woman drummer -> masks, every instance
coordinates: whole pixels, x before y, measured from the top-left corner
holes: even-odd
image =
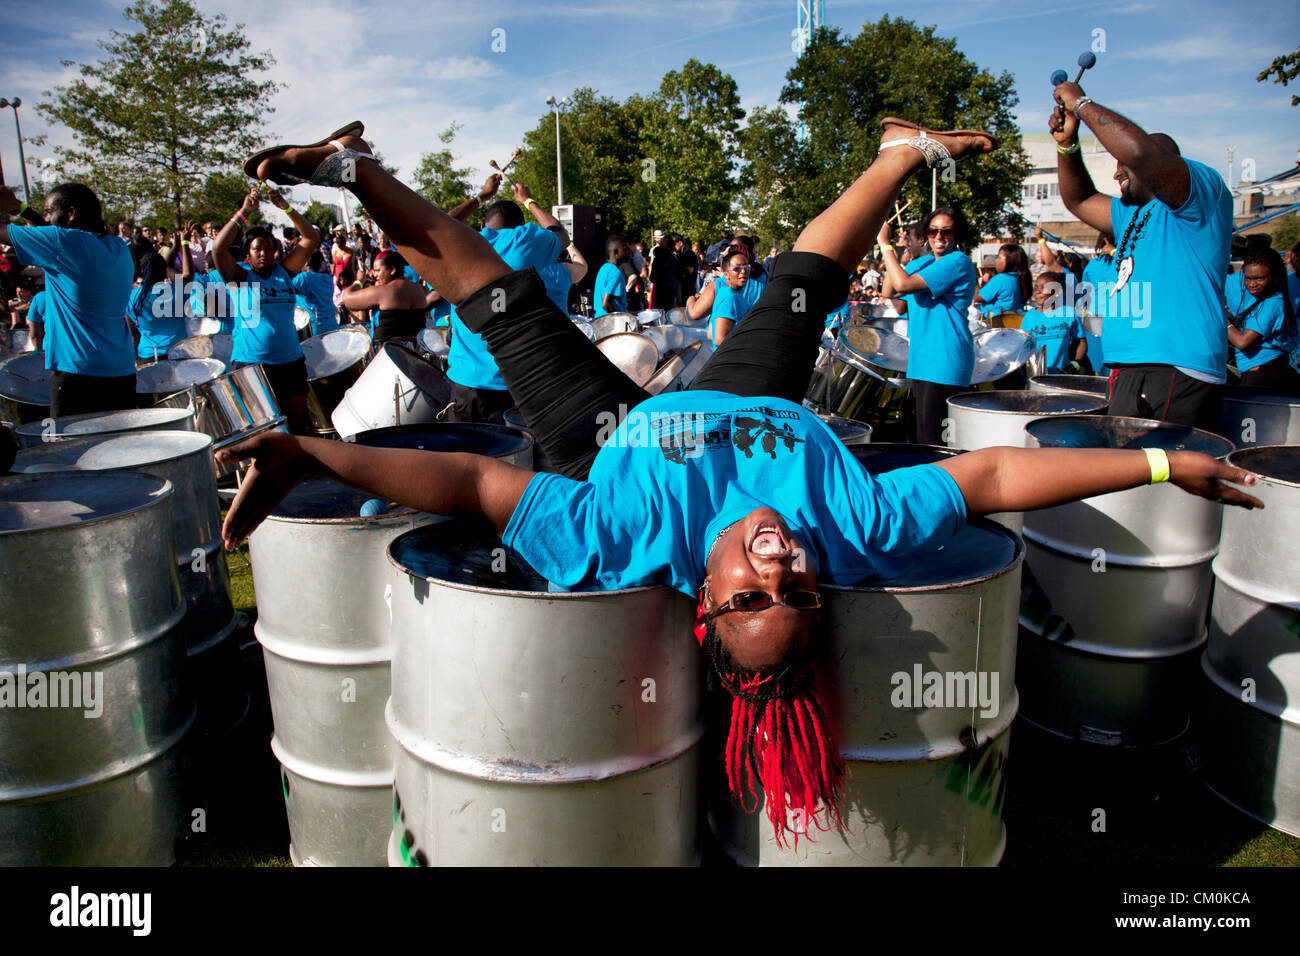
[[[898,573],[920,549],[932,548],[956,533],[968,514],[1036,508],[1145,483],[1165,474],[1165,453],[997,448],[872,479],[820,419],[800,406],[816,360],[825,316],[845,298],[850,270],[862,259],[903,182],[927,162],[936,166],[996,149],[992,135],[970,131],[919,134],[914,124],[886,119],[880,157],[840,198],[805,228],[791,252],[780,255],[763,299],[717,351],[688,391],[650,397],[614,366],[550,300],[534,271],[511,272],[479,235],[426,202],[373,161],[355,123],[318,145],[273,149],[249,159],[246,171],[279,180],[350,188],[420,274],[453,301],[467,326],[484,337],[526,419],[559,474],[538,474],[489,458],[467,454],[373,449],[337,442],[270,433],[221,454],[223,460],[254,459],[222,530],[228,548],[236,546],[305,475],[322,474],[431,513],[486,518],[537,571],[559,586],[585,590],[666,584],[699,599],[696,634],[733,699],[726,774],[735,797],[757,799],[760,786],[778,841],[783,840],[787,805],[832,825],[839,820],[836,799],[843,767],[809,669],[820,604],[819,581],[847,584]],[[1174,481],[1189,491],[1247,505],[1257,502],[1218,479],[1252,480],[1204,455],[1180,452],[1167,457]]]
[[[966,219],[959,209],[945,205],[934,210],[922,224],[931,252],[902,266],[891,240],[889,223],[882,225],[878,238],[885,264],[884,295],[902,296],[903,312],[907,315],[909,344],[907,378],[912,381],[912,393],[915,400],[917,441],[926,444],[943,444],[943,422],[947,414],[947,398],[970,387],[974,366],[974,345],[966,314],[975,296],[978,273],[963,249],[968,231]]]
[[[374,313],[373,346],[377,349],[390,340],[412,341],[425,328],[429,312],[426,300],[428,294],[423,287],[405,278],[406,261],[397,251],[387,250],[377,254],[373,271],[374,284],[367,287],[353,287],[345,292],[342,300],[344,307],[350,311]]]
[[[1021,246],[1014,244],[1005,244],[1000,247],[995,263],[995,274],[979,289],[974,298],[974,303],[987,318],[1007,312],[1022,312],[1032,293],[1032,282],[1030,274],[1028,257]]]
[[[1297,345],[1297,320],[1288,295],[1286,271],[1281,256],[1267,245],[1253,245],[1246,250],[1242,271],[1230,277],[1225,286],[1225,307],[1228,313],[1227,334],[1234,351],[1235,363],[1244,385],[1272,389],[1289,394],[1299,394],[1300,377],[1290,365],[1290,355]]]

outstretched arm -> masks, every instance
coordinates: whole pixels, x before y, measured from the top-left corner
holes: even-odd
[[[1139,450],[1101,449],[1023,449],[998,447],[966,453],[939,463],[957,482],[971,514],[986,514],[1007,511],[1028,511],[1148,484],[1152,473],[1146,454]],[[1260,501],[1224,482],[1253,485],[1255,476],[1197,452],[1169,452],[1170,482],[1190,493],[1212,500],[1249,507],[1264,507]]]
[[[892,297],[905,294],[928,291],[928,285],[920,274],[908,274],[901,264],[896,251],[891,241],[893,231],[887,220],[881,227],[878,236],[878,243],[881,248],[885,274],[882,280],[885,295]]]
[[[313,253],[319,245],[319,235],[315,227],[300,213],[294,209],[278,191],[271,189],[269,193],[270,201],[287,214],[302,237],[280,265],[291,275],[296,275],[306,267]]]
[[[502,178],[500,174],[492,174],[485,182],[479,193],[447,211],[447,215],[463,223],[471,213],[485,205],[498,191]]]
[[[239,224],[237,220],[241,217],[246,223],[247,217],[260,206],[260,190],[255,186],[247,195],[236,214],[225,225],[214,240],[211,250],[212,257],[217,270],[224,281],[230,283],[237,283],[243,281],[244,273],[230,254],[229,248],[239,230]]]
[[[260,524],[300,480],[313,475],[324,476],[424,512],[452,516],[484,517],[503,532],[534,473],[492,458],[470,454],[370,448],[354,444],[271,432],[219,453],[218,458],[227,464],[252,458],[253,464],[246,474],[223,525],[222,534],[226,547],[232,550]]]
[[[1049,130],[1058,147],[1058,179],[1061,197],[1068,210],[1078,218],[1113,240],[1110,209],[1111,198],[1098,192],[1084,164],[1078,142],[1079,120],[1063,106],[1057,105],[1049,119]]]

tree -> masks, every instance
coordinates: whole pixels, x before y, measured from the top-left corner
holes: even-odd
[[[417,193],[443,210],[449,209],[463,202],[476,191],[467,178],[472,170],[468,168],[457,167],[450,147],[461,127],[459,123],[454,122],[438,135],[443,149],[422,154],[414,175]]]
[[[761,107],[751,112],[747,125],[738,136],[740,153],[746,162],[741,178],[736,212],[739,224],[757,232],[765,243],[785,248],[791,248],[802,227],[795,205],[794,187],[808,177],[799,148],[796,126],[782,109]]]
[[[123,11],[128,22],[140,26],[137,32],[112,31],[111,39],[98,44],[108,55],[103,62],[80,65],[80,78],[49,93],[37,108],[46,119],[71,129],[78,146],[57,149],[62,173],[79,178],[96,189],[110,214],[135,216],[167,209],[174,224],[179,227],[189,195],[202,187],[209,173],[236,169],[259,144],[263,116],[271,112],[270,99],[277,85],[256,77],[275,62],[268,52],[252,54],[240,24],[228,30],[225,15],[206,16],[187,0],[137,0]]]
[[[1287,251],[1300,242],[1300,214],[1293,214],[1286,216],[1280,217],[1272,233],[1272,247],[1280,253]]]
[[[1300,48],[1290,53],[1280,55],[1273,60],[1270,66],[1260,73],[1257,77],[1257,82],[1263,82],[1272,76],[1273,82],[1286,86],[1293,80],[1300,76]],[[1291,98],[1291,106],[1300,105],[1300,95],[1293,94]]]
[[[198,189],[187,195],[183,213],[183,219],[200,223],[211,221],[218,224],[224,224],[240,206],[252,185],[248,179],[241,174],[218,172],[209,174]],[[164,203],[161,208],[155,208],[153,216],[145,217],[150,225],[166,226],[168,209]],[[249,217],[251,224],[259,224],[262,220],[260,208]]]
[[[794,67],[788,72],[780,101],[794,108],[807,133],[805,140],[791,142],[791,125],[768,112],[741,137],[746,163],[747,194],[741,204],[760,222],[803,226],[840,195],[878,153],[881,134],[879,121],[889,115],[906,117],[931,128],[969,127],[989,130],[999,137],[1003,148],[984,160],[940,171],[938,189],[939,203],[960,202],[978,233],[997,235],[1023,230],[1023,220],[1006,207],[1018,201],[1021,183],[1029,168],[1011,110],[1018,103],[1011,74],[993,75],[962,55],[952,39],[935,36],[935,29],[884,16],[878,23],[866,22],[855,38],[826,27],[818,30]],[[930,208],[931,171],[925,170],[907,184],[902,194],[913,202],[907,218],[917,218]]]
[[[324,230],[335,224],[337,218],[334,207],[328,206],[316,200],[312,200],[302,212],[303,217],[319,229]]]

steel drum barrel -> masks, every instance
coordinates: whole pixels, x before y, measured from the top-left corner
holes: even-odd
[[[1300,837],[1300,550],[1300,446],[1264,446],[1236,451],[1228,457],[1228,463],[1255,473],[1260,480],[1247,491],[1265,503],[1264,511],[1225,507],[1219,554],[1213,565],[1216,579],[1207,646],[1203,659],[1204,745],[1207,784],[1222,799],[1265,824]]]
[[[389,547],[392,596],[393,686],[386,719],[398,747],[389,859],[391,865],[688,865],[698,860],[698,777],[703,657],[691,633],[695,604],[680,593],[664,588],[549,594],[547,584],[482,526],[447,521],[401,535]]]
[[[339,437],[345,438],[373,429],[434,422],[451,401],[451,382],[434,360],[401,343],[391,341],[383,344],[358,378],[344,394],[329,418]]]
[[[370,495],[323,479],[312,479],[298,486],[250,537],[250,555],[260,614],[254,630],[263,649],[275,731],[271,746],[281,766],[293,860],[296,865],[384,866],[392,818],[393,746],[383,719],[390,686],[386,545],[397,535],[441,518],[399,506],[367,518],[359,513]],[[485,453],[527,468],[531,457],[532,437],[516,429],[493,425],[447,424],[384,429],[355,436],[360,445]]]
[[[1196,663],[1206,639],[1205,624],[1212,584],[1210,563],[1218,549],[1223,506],[1188,494],[1170,484],[1148,485],[1025,514],[1023,534],[1027,548],[1027,585],[1022,607],[1018,670],[1023,716],[1033,724],[1061,736],[1110,746],[1139,747],[1171,743],[1186,731],[1196,687]],[[1025,429],[1032,440],[1042,447],[1195,450],[1220,459],[1233,450],[1230,441],[1189,427],[1125,417],[1061,416],[1030,423]]]
[[[1300,445],[1300,397],[1283,395],[1268,390],[1245,387],[1228,387],[1223,390],[1223,406],[1216,432],[1242,448],[1263,445]]]
[[[0,618],[0,684],[29,696],[25,707],[0,706],[0,865],[170,865],[181,820],[179,745],[193,720],[193,706],[181,691],[182,648],[176,627],[183,615],[171,528],[172,484],[161,478],[137,473],[115,472],[94,475],[74,473],[10,476],[0,481]],[[30,697],[36,682],[46,688],[39,705]]]
[[[20,447],[29,448],[53,441],[97,437],[142,431],[196,431],[195,413],[189,408],[166,408],[138,409],[91,413],[33,422],[18,427],[15,432]]]
[[[1099,396],[1108,400],[1109,394],[1109,380],[1106,376],[1062,374],[1033,375],[1029,380],[1029,391],[1081,393]]]
[[[41,351],[16,353],[0,362],[0,420],[17,425],[41,421],[49,416],[53,373],[45,368],[45,353]]]
[[[1006,845],[1002,819],[1010,729],[1018,708],[1015,683],[1016,623],[1023,544],[1013,535],[989,521],[977,520],[932,554],[918,558],[914,569],[896,579],[857,588],[822,586],[827,636],[813,667],[847,769],[841,804],[844,832],[824,832],[787,814],[787,828],[798,834],[797,844],[779,848],[766,812],[744,813],[731,802],[725,786],[711,788],[710,825],[730,858],[746,866],[996,866]]]

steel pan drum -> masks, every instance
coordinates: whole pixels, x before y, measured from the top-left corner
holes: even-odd
[[[990,318],[989,325],[994,328],[1016,329],[1020,329],[1022,324],[1024,315],[1020,312],[1005,312]]]
[[[594,340],[598,341],[612,335],[629,332],[636,332],[639,328],[639,324],[631,313],[621,312],[617,313],[609,313],[594,320],[593,324]]]
[[[886,381],[882,372],[862,361],[846,348],[824,346],[817,361],[804,402],[807,407],[819,412],[868,423],[875,429],[874,437],[902,437],[905,410],[909,396],[910,382],[904,378],[892,378]]]
[[[1034,338],[1026,332],[1017,328],[992,328],[974,335],[975,364],[971,384],[975,385],[998,380],[1024,366],[1034,353],[1036,346]]]
[[[664,324],[667,320],[665,311],[661,309],[649,309],[636,313],[635,318],[640,326],[651,326]]]
[[[34,350],[29,330],[25,328],[14,329],[4,328],[0,330],[0,357],[4,357]]]
[[[346,438],[363,431],[405,424],[432,423],[451,401],[451,383],[437,363],[402,343],[390,341],[384,344],[332,413],[331,421],[339,436]]]
[[[1250,447],[1258,445],[1300,445],[1300,397],[1281,395],[1267,390],[1244,387],[1223,388],[1223,407],[1216,432],[1240,447]]]
[[[216,359],[187,359],[160,361],[136,370],[136,392],[143,396],[152,396],[149,405],[163,398],[213,380],[226,372],[226,364]]]
[[[667,391],[679,391],[680,387],[677,381],[681,373],[686,367],[686,360],[680,355],[673,355],[657,369],[643,388],[651,395],[657,395]]]
[[[1030,422],[1053,415],[1102,414],[1106,410],[1107,401],[1092,394],[1040,391],[1008,391],[965,391],[949,398],[947,402],[951,427],[948,431],[947,443],[950,447],[972,450],[1001,446],[1025,448],[1031,446],[1024,427]]]
[[[667,311],[667,318],[669,322],[675,325],[691,326],[694,321],[690,318],[688,310],[684,308],[678,307]]]
[[[1196,664],[1206,640],[1206,621],[1212,584],[1211,561],[1218,550],[1223,506],[1165,483],[1138,487],[1024,514],[1023,532],[1034,583],[1026,588],[1021,611],[1021,636],[1017,675],[1026,720],[1060,736],[1113,747],[1149,747],[1173,742],[1185,732],[1198,687]],[[1024,427],[1032,446],[1067,448],[1156,448],[1199,451],[1220,459],[1233,450],[1230,442],[1204,431],[1136,418],[1064,415],[1034,421]]]
[[[659,356],[659,352],[653,341],[646,336],[638,333],[618,333],[597,340],[596,347],[615,365],[622,370],[635,385],[644,387],[654,375]]]
[[[355,326],[348,326],[306,339],[302,344],[308,375],[308,413],[313,429],[320,433],[333,432],[330,416],[348,390],[358,378],[372,342],[366,329]]]
[[[595,333],[593,325],[582,316],[570,316],[572,322],[590,341],[594,341],[595,337]]]
[[[197,335],[183,340],[170,348],[166,357],[170,360],[209,358],[216,359],[228,365],[232,362],[233,348],[233,336],[227,333]]]
[[[157,407],[193,408],[197,429],[213,437],[213,454],[264,432],[285,426],[286,418],[280,411],[277,400],[261,365],[247,365],[227,372],[211,381],[161,400]],[[232,473],[236,466],[217,463],[213,460],[218,478]]]
[[[879,317],[867,318],[862,325],[887,331],[899,336],[906,338],[908,334],[908,320],[906,316],[885,316]]]
[[[140,431],[196,430],[195,416],[189,408],[152,408],[90,413],[82,415],[51,419],[48,426],[43,422],[35,422],[20,426],[14,432],[21,448],[30,448],[50,441]]]
[[[655,343],[661,361],[682,350],[693,343],[706,341],[708,337],[707,330],[675,325],[646,327],[640,332]]]
[[[897,469],[940,462],[963,453],[959,450],[938,446],[908,443],[874,443],[857,445],[851,447],[853,455],[869,474],[876,475]]]
[[[0,421],[7,421],[16,425],[40,421],[49,416],[53,372],[45,368],[45,354],[42,350],[16,354],[0,362]]]
[[[823,414],[820,417],[843,444],[849,447],[870,444],[872,431],[871,425],[836,416]]]
[[[1219,555],[1213,565],[1216,579],[1207,649],[1202,661],[1205,713],[1202,751],[1206,759],[1206,780],[1211,789],[1231,805],[1276,829],[1300,837],[1300,640],[1297,636],[1300,599],[1300,446],[1262,446],[1233,452],[1226,462],[1257,474],[1259,481],[1247,491],[1265,503],[1264,511],[1225,507]]]
[[[849,352],[861,361],[876,368],[903,374],[907,371],[909,340],[888,330],[866,326],[855,326],[842,330],[839,341],[840,348]]]
[[[715,351],[714,345],[706,339],[689,345],[681,351],[680,355],[687,362],[678,379],[679,389],[684,390],[689,388],[697,377],[704,369]]]
[[[1053,374],[1032,376],[1029,381],[1029,391],[1047,391],[1089,394],[1108,399],[1109,393],[1109,379],[1104,376]]]

